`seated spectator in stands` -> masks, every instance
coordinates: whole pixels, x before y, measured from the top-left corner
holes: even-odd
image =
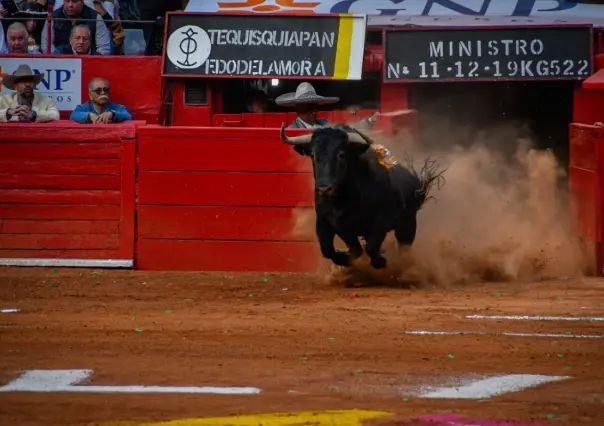
[[[6,49],[5,42],[5,37],[4,28],[2,24],[1,14],[0,16],[0,52],[2,52]]]
[[[85,5],[83,0],[64,0],[63,5],[57,9],[53,11],[52,15],[54,19],[52,37],[52,51],[57,47],[69,45],[70,35],[73,27],[77,25],[83,24],[89,27],[91,34],[91,49],[102,55],[106,55],[110,54],[111,48],[111,36],[103,19],[97,11]],[[46,22],[42,31],[42,50],[47,53],[47,28],[48,22]]]
[[[260,90],[254,90],[247,95],[247,102],[246,106],[249,113],[263,113],[267,112],[267,108],[268,100],[267,96],[264,91]]]
[[[52,53],[59,54],[91,55],[99,55],[95,50],[91,48],[91,31],[87,25],[80,24],[73,27],[70,36],[69,45],[59,46]]]
[[[28,40],[28,52],[31,53],[36,52],[41,53],[40,43],[41,45],[41,28],[42,28],[39,24],[38,20],[34,19],[28,19],[25,24],[29,35]]]
[[[15,121],[28,122],[46,122],[60,119],[59,111],[54,102],[51,98],[40,93],[35,93],[35,88],[44,77],[44,73],[38,74],[34,74],[29,65],[19,65],[12,75],[5,75],[3,78],[3,84],[6,88],[17,91],[13,94],[5,95],[0,97],[0,122]]]
[[[29,34],[25,25],[20,22],[14,22],[7,28],[6,37],[6,46],[0,53],[7,54],[40,54],[39,51],[28,51],[29,39]]]
[[[69,119],[84,124],[99,124],[118,123],[128,120],[132,120],[132,116],[125,106],[109,101],[110,87],[108,81],[102,78],[95,78],[90,81],[88,86],[90,101],[82,105],[78,105],[71,115]]]
[[[138,0],[138,7],[142,21],[156,21],[152,24],[148,23],[143,24],[143,30],[146,43],[146,48],[145,55],[161,55],[163,42],[164,30],[164,20],[167,12],[183,10],[187,6],[188,0]]]
[[[118,0],[108,0],[102,1],[98,0],[94,0],[93,7],[102,17],[108,29],[112,36],[112,42],[111,46],[112,50],[112,54],[120,55],[124,55],[124,43],[126,35],[124,28],[123,28],[119,14],[119,5]]]

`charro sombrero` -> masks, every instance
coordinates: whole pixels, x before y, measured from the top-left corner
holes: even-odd
[[[281,95],[275,99],[275,103],[280,106],[295,106],[307,104],[324,105],[335,103],[339,101],[339,97],[325,97],[317,94],[314,87],[310,83],[304,82],[299,84],[295,92],[288,93]]]
[[[5,75],[2,80],[4,86],[11,90],[15,90],[13,85],[20,80],[27,79],[33,79],[35,85],[39,84],[44,77],[45,73],[38,74],[34,74],[30,67],[28,65],[22,64],[10,75]]]

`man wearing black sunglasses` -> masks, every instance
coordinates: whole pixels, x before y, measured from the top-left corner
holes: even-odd
[[[90,101],[76,107],[69,119],[84,124],[101,124],[118,123],[128,120],[132,120],[132,116],[125,106],[109,100],[110,92],[110,87],[108,81],[102,78],[95,78],[90,81],[88,88]]]

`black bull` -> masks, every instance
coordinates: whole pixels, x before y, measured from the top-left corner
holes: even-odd
[[[282,140],[293,146],[300,155],[312,158],[315,190],[316,231],[322,255],[338,266],[349,266],[352,258],[358,258],[364,253],[358,237],[364,238],[366,245],[365,249],[374,268],[385,268],[387,263],[381,252],[381,247],[388,233],[393,230],[400,249],[411,246],[415,240],[417,224],[417,213],[429,197],[430,189],[436,181],[440,184],[444,170],[438,172],[436,162],[427,160],[418,175],[409,160],[405,167],[397,162],[387,164],[375,149],[369,149],[373,142],[368,136],[346,125],[339,124],[332,127],[317,128],[312,133],[295,137],[287,137],[282,124],[280,135]],[[334,246],[334,239],[336,235],[347,245],[349,252],[337,251]]]

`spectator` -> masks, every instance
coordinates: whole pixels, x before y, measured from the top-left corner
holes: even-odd
[[[0,54],[5,51],[6,47],[5,37],[4,28],[2,24],[2,20],[0,18]]]
[[[254,90],[248,94],[247,110],[251,113],[263,113],[267,112],[267,107],[268,101],[267,96],[264,91],[260,90]]]
[[[34,93],[36,87],[44,77],[44,73],[38,74],[34,74],[28,65],[20,65],[12,75],[7,75],[3,77],[3,85],[10,90],[15,90],[16,93],[5,95],[0,97],[0,122],[16,121],[33,122],[46,122],[60,119],[59,111],[54,102],[51,98],[40,93]]]
[[[25,24],[29,35],[28,40],[28,50],[30,53],[35,52],[41,53],[41,26],[39,26],[39,21],[36,19],[28,19]]]
[[[165,14],[170,11],[183,10],[188,1],[178,0],[139,0],[138,5],[140,12],[141,19],[144,21],[155,21],[155,23],[144,23],[143,28],[144,36],[146,44],[146,55],[160,55],[162,51],[162,46],[163,42]]]
[[[88,86],[90,101],[76,107],[69,119],[84,124],[99,124],[118,123],[128,120],[132,120],[132,116],[125,106],[109,101],[110,87],[109,83],[106,79],[100,78],[94,78],[89,82]]]
[[[90,28],[86,25],[81,24],[73,27],[70,36],[68,45],[60,46],[54,49],[53,53],[58,54],[92,55],[99,55],[95,50],[91,48],[91,33]]]
[[[124,45],[125,33],[119,15],[119,5],[117,0],[105,0],[107,1],[94,0],[93,7],[102,17],[108,29],[112,35],[112,54],[124,55]]]
[[[116,11],[117,1],[115,0],[84,0],[84,4],[90,8],[95,9],[95,4],[100,3],[103,7],[109,14],[113,19],[116,15]],[[63,6],[64,2],[63,0],[49,0],[49,4],[53,4],[54,10],[55,10]]]
[[[119,0],[119,13],[120,17],[123,21],[123,27],[130,29],[136,29],[141,28],[139,22],[134,21],[141,21],[141,16],[137,0]]]
[[[91,48],[102,55],[106,55],[110,54],[111,46],[111,36],[103,19],[98,12],[84,4],[83,0],[64,0],[63,6],[53,11],[52,15],[53,19],[52,44],[52,51],[58,46],[64,46],[69,44],[69,40],[72,28],[76,25],[83,24],[89,27],[91,34]],[[42,33],[42,45],[45,53],[47,51],[47,27],[48,23],[45,23]]]
[[[6,37],[6,46],[0,53],[7,54],[40,54],[40,51],[32,51],[28,50],[29,46],[29,34],[25,25],[20,22],[14,22],[7,28]]]

